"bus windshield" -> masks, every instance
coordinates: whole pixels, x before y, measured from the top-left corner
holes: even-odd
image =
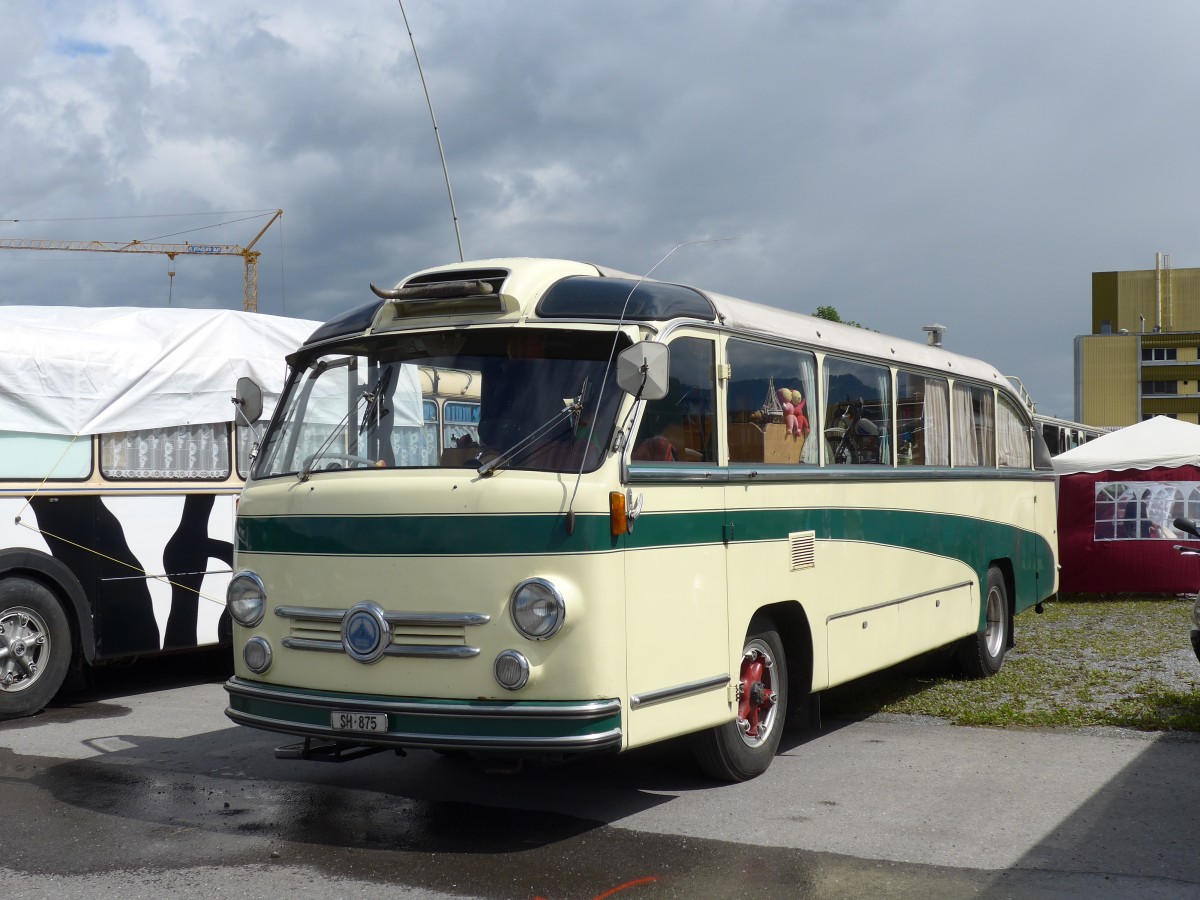
[[[351,341],[300,359],[281,402],[281,411],[265,437],[253,477],[292,475],[304,478],[318,472],[371,468],[472,467],[486,472],[507,468],[561,472],[591,471],[599,465],[610,442],[622,393],[616,386],[612,355],[630,342],[609,332],[509,328],[392,334]]]

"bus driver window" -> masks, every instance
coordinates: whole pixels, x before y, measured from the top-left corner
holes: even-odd
[[[672,341],[668,393],[664,398],[646,403],[632,455],[633,460],[716,464],[714,342],[705,339],[685,337]]]

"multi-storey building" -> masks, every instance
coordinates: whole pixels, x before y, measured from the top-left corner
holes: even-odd
[[[1168,257],[1159,254],[1154,270],[1092,273],[1092,333],[1075,338],[1075,420],[1095,426],[1125,426],[1159,414],[1194,423],[1200,423],[1200,268],[1172,269]]]

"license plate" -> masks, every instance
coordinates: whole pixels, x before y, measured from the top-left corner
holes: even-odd
[[[349,731],[367,733],[383,733],[387,731],[387,714],[367,713],[344,711],[333,711],[331,715],[331,728],[336,731]]]

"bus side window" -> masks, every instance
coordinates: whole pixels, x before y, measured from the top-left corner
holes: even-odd
[[[106,433],[101,436],[100,470],[103,477],[112,480],[138,480],[159,479],[182,480],[224,480],[230,476],[230,443],[229,426],[224,423],[183,425],[135,431]]]
[[[1001,395],[997,409],[996,426],[998,449],[998,464],[1002,467],[1028,468],[1032,466],[1031,446],[1027,426],[1023,415],[1007,398]]]
[[[822,370],[825,405],[823,429],[826,445],[826,460],[835,464],[873,464],[892,465],[891,433],[891,377],[888,367],[826,356]]]
[[[817,463],[817,441],[810,441],[810,401],[814,401],[815,357],[810,353],[739,339],[730,339],[725,347],[731,372],[727,396],[729,463],[788,464]]]
[[[716,464],[715,405],[715,344],[707,339],[685,337],[672,342],[668,393],[664,398],[646,403],[632,454],[633,460]]]
[[[85,479],[92,473],[92,442],[90,436],[74,437],[9,431],[0,431],[0,480],[17,479]]]
[[[954,465],[969,467],[995,467],[995,417],[992,389],[957,382],[953,389],[953,410],[954,414],[953,435]]]
[[[897,460],[900,465],[926,465],[949,466],[949,389],[946,379],[899,370],[896,377],[897,389]]]

